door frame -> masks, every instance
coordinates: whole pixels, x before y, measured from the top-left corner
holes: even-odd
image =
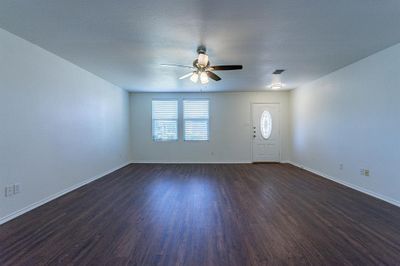
[[[279,106],[278,110],[279,128],[278,126],[279,144],[279,159],[278,163],[282,163],[282,146],[281,129],[281,125],[282,121],[281,116],[281,104],[278,102],[250,102],[250,131],[249,129],[250,137],[250,143],[251,159],[251,163],[257,163],[254,161],[253,144],[253,137],[252,137],[254,133],[253,132],[253,104],[275,104]]]

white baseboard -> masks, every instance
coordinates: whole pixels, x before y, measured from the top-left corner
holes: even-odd
[[[335,182],[363,193],[394,205],[400,207],[400,202],[396,200],[378,193],[372,191],[362,187],[347,182],[337,178],[331,176],[321,172],[305,166],[294,162],[288,161],[287,163],[291,164],[295,166],[303,169],[313,173],[317,175]]]
[[[103,173],[87,179],[77,184],[67,188],[59,192],[49,196],[43,199],[29,205],[19,210],[7,215],[4,217],[0,218],[0,225],[17,217],[42,205],[57,198],[78,188],[98,179],[115,171],[132,163],[130,161],[114,168]]]
[[[250,164],[253,162],[249,161],[234,161],[222,162],[224,161],[219,162],[215,161],[211,162],[203,161],[202,162],[198,161],[188,161],[184,162],[172,161],[132,161],[133,164]]]

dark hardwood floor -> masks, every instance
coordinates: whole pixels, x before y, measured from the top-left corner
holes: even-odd
[[[228,165],[156,165],[142,164],[128,166],[51,202],[1,226],[0,231],[0,265],[7,265],[128,265],[355,265],[391,265],[400,264],[400,209],[290,165],[282,164]]]

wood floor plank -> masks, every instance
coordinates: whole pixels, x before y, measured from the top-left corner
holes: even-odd
[[[343,186],[288,164],[180,164],[132,164],[74,191],[0,226],[0,265],[400,265],[400,208],[394,206]]]

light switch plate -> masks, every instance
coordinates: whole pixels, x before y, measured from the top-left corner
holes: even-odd
[[[15,194],[19,194],[20,192],[20,184],[14,184],[13,187],[13,193]]]
[[[5,197],[9,197],[13,195],[13,187],[11,186],[6,186],[5,189]]]

